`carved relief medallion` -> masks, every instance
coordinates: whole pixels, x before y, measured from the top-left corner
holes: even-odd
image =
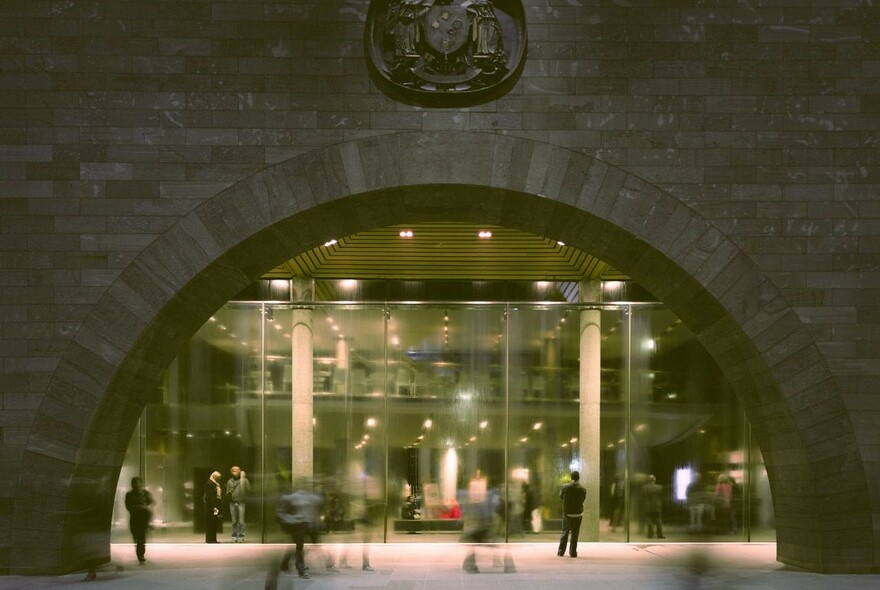
[[[383,90],[402,101],[429,106],[460,106],[490,100],[506,92],[516,81],[525,58],[526,40],[525,18],[521,0],[371,0],[367,20],[367,47],[373,72]]]

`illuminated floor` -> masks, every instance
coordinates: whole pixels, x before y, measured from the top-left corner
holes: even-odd
[[[861,590],[880,587],[880,575],[842,575],[826,576],[797,571],[775,561],[775,544],[670,544],[666,545],[594,543],[580,545],[578,558],[557,557],[555,543],[526,543],[477,548],[478,574],[465,573],[460,567],[470,545],[452,543],[444,544],[380,544],[368,546],[373,571],[361,570],[361,546],[329,544],[324,547],[338,565],[343,549],[351,568],[328,572],[320,548],[310,547],[307,554],[311,578],[303,581],[290,574],[280,575],[278,589],[329,589],[450,590],[457,589],[552,590],[569,589],[644,589],[731,588],[822,590],[830,588]],[[283,545],[236,544],[225,543],[214,545],[192,544],[148,544],[146,565],[138,566],[132,544],[112,545],[113,563],[99,571],[98,580],[88,586],[117,590],[176,589],[263,589],[269,572],[277,566]],[[24,589],[78,587],[84,573],[53,577],[0,577],[0,588]],[[514,566],[515,572],[505,573],[505,562]],[[702,573],[695,573],[693,564],[699,564]]]

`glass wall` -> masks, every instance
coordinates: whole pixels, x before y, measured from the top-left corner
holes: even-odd
[[[219,470],[224,487],[232,466],[242,467],[252,487],[246,501],[246,542],[279,542],[287,540],[273,520],[277,497],[294,486],[306,486],[323,494],[323,525],[327,541],[421,542],[458,540],[476,514],[491,513],[493,538],[510,542],[555,540],[562,525],[558,489],[576,469],[589,493],[581,536],[584,541],[640,541],[657,536],[672,542],[709,539],[717,541],[773,540],[775,535],[767,475],[738,401],[717,366],[684,325],[660,304],[484,303],[344,303],[322,301],[306,304],[231,301],[198,331],[169,368],[154,401],[148,405],[133,438],[121,473],[113,540],[128,543],[127,518],[121,500],[133,475],[142,475],[157,501],[152,542],[204,542],[202,495],[210,473]],[[644,501],[651,483],[661,486],[661,512]],[[229,542],[231,529],[227,514],[220,539]]]

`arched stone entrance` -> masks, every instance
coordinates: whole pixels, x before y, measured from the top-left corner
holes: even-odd
[[[445,132],[388,135],[349,142],[302,155],[261,172],[206,201],[160,237],[121,274],[84,323],[54,375],[36,418],[19,474],[10,546],[12,573],[54,573],[80,566],[86,554],[109,554],[109,520],[119,468],[135,424],[163,372],[181,346],[214,311],[271,266],[333,238],[380,226],[426,221],[467,221],[511,227],[562,240],[625,271],[666,303],[700,339],[738,393],[764,455],[773,492],[779,560],[817,571],[867,571],[873,566],[872,517],[864,467],[840,393],[810,335],[780,293],[737,246],[688,207],[640,179],[588,156],[533,141],[490,134]]]

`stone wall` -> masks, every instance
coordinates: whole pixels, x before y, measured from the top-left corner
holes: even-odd
[[[666,192],[717,228],[783,295],[807,331],[833,379],[834,399],[801,401],[829,411],[829,422],[800,423],[802,439],[842,420],[851,424],[853,438],[841,442],[836,454],[856,453],[868,484],[873,538],[858,541],[874,558],[839,555],[830,563],[809,553],[787,559],[819,570],[864,569],[880,563],[880,403],[875,387],[880,371],[880,201],[876,145],[880,140],[880,9],[860,0],[678,0],[524,0],[529,40],[527,61],[518,84],[502,98],[470,108],[438,109],[405,105],[384,96],[371,80],[364,54],[365,0],[273,1],[33,0],[0,3],[0,403],[0,458],[12,476],[0,494],[0,571],[61,571],[73,565],[69,537],[52,545],[53,526],[22,521],[22,489],[65,487],[66,465],[82,465],[90,447],[69,427],[74,418],[44,405],[62,362],[86,320],[133,261],[203,203],[270,166],[328,147],[382,135],[421,132],[442,138],[453,132],[482,132],[564,148],[605,163]],[[811,487],[832,498],[822,466],[816,462]],[[455,146],[436,155],[454,166]],[[85,401],[83,418],[95,415],[95,401]],[[14,553],[12,546],[51,547]],[[819,435],[833,442],[836,431]]]

